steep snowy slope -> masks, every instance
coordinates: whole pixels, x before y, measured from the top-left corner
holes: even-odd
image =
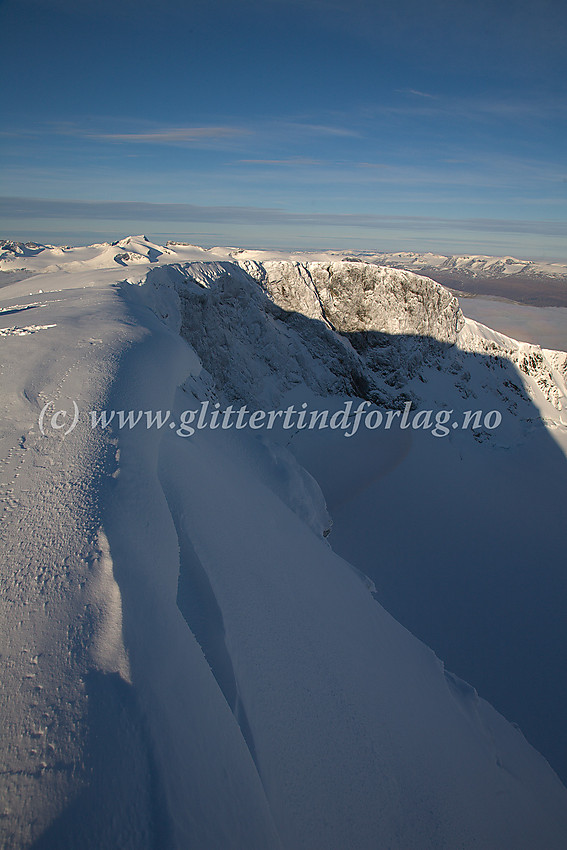
[[[524,446],[536,432],[551,442],[522,386],[522,376],[545,417],[559,432],[565,364],[559,355],[525,348],[464,320],[450,294],[421,277],[351,264],[262,264],[250,257],[234,262],[232,251],[155,245],[138,236],[113,246],[35,251],[4,262],[15,277],[1,292],[3,494],[1,628],[2,794],[0,833],[6,848],[70,848],[322,848],[563,848],[567,839],[567,793],[545,761],[521,735],[382,608],[365,576],[383,563],[392,537],[422,536],[432,546],[437,532],[415,527],[415,515],[373,514],[383,536],[368,562],[348,565],[325,540],[330,523],[322,491],[344,549],[346,521],[332,498],[339,493],[351,505],[371,484],[429,445],[443,482],[459,451],[478,461],[507,451],[491,447],[505,441]],[[268,409],[293,403],[340,409],[345,399],[370,399],[397,407],[434,398],[444,405],[472,391],[511,412],[504,437],[485,428],[437,441],[428,433],[361,431],[361,442],[327,431],[206,429],[181,437],[182,411],[237,402]],[[89,410],[171,411],[165,427],[91,428]],[[457,474],[451,501],[470,486]]]
[[[562,729],[567,702],[566,683],[553,672],[567,663],[567,627],[563,613],[567,595],[562,499],[567,476],[566,354],[515,341],[464,318],[454,297],[424,277],[353,263],[302,263],[281,261],[239,262],[269,296],[267,302],[234,267],[190,266],[178,281],[185,333],[213,377],[211,393],[225,404],[237,400],[260,406],[307,402],[310,409],[325,409],[332,394],[337,405],[347,396],[368,399],[383,408],[401,408],[409,399],[417,410],[455,410],[454,421],[462,424],[466,411],[496,412],[503,418],[499,427],[452,431],[439,441],[424,429],[360,431],[349,441],[342,433],[305,430],[280,435],[322,487],[333,520],[332,546],[374,580],[388,609],[428,643],[464,677],[472,681],[527,733],[563,776],[567,776],[567,741]]]
[[[133,848],[179,846],[276,846],[275,834],[257,773],[195,639],[188,630],[175,604],[178,564],[175,536],[168,538],[167,509],[152,575],[153,587],[145,589],[144,606],[124,610],[122,581],[116,574],[104,519],[109,491],[117,478],[116,438],[93,432],[83,420],[70,434],[48,428],[45,438],[38,431],[38,414],[48,400],[71,412],[64,429],[70,426],[73,398],[82,412],[106,406],[113,381],[125,374],[127,352],[135,351],[135,378],[147,387],[144,404],[166,404],[193,361],[187,349],[148,314],[139,317],[112,288],[116,274],[103,278],[51,277],[44,294],[38,307],[25,291],[38,288],[29,280],[5,304],[4,324],[18,322],[3,342],[2,380],[4,479],[2,533],[2,817],[0,824],[3,847]],[[134,648],[123,645],[131,615],[144,624],[136,648],[151,681],[145,691],[129,661]],[[175,794],[193,802],[181,822],[193,845],[176,836]],[[159,511],[158,487],[143,506],[149,522]],[[137,564],[133,548],[130,562],[137,584],[144,580],[143,564]],[[164,744],[154,741],[155,725],[169,731]],[[152,469],[151,445],[142,456],[143,471]],[[154,692],[162,695],[158,709],[147,704]],[[232,838],[246,824],[246,841]],[[134,489],[124,499],[125,505],[137,497]],[[42,326],[27,317],[40,314]]]

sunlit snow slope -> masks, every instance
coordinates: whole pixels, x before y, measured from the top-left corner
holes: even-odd
[[[391,615],[426,638],[426,623],[451,610],[439,632],[458,649],[449,665],[486,695],[486,685],[526,695],[533,732],[520,723],[531,743],[539,746],[536,689],[558,737],[565,692],[547,678],[561,680],[565,647],[559,481],[565,481],[565,356],[514,342],[464,318],[450,293],[423,277],[329,257],[287,260],[228,249],[204,249],[131,237],[118,243],[70,249],[8,244],[1,257],[2,473],[0,654],[1,768],[0,834],[5,848],[122,848],[339,850],[387,847],[396,850],[562,848],[567,844],[567,792],[547,762],[522,735]],[[362,432],[350,441],[340,432],[203,430],[183,439],[172,427],[91,429],[89,410],[170,411],[172,423],[204,401],[269,409],[291,403],[337,409],[348,399],[399,408],[406,403],[502,409],[503,425],[438,439],[423,431]],[[468,578],[464,587],[438,580],[436,565]],[[536,683],[530,649],[537,660],[555,652]],[[522,547],[540,560],[527,572]],[[446,658],[445,646],[433,628],[430,641]],[[520,625],[527,636],[515,646],[513,629]],[[78,425],[65,436],[77,404]],[[50,420],[54,410],[68,410],[67,418]],[[37,420],[49,402],[42,435]],[[485,525],[495,509],[503,522]],[[501,630],[481,617],[501,618]],[[503,665],[516,657],[506,681]],[[475,583],[474,563],[485,580]]]

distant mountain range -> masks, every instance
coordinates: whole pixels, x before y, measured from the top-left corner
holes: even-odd
[[[567,264],[517,259],[509,256],[497,257],[478,255],[444,255],[432,253],[400,252],[339,252],[335,251],[315,252],[291,252],[256,250],[232,249],[211,249],[231,259],[253,258],[258,260],[292,258],[301,261],[331,261],[350,259],[411,271],[428,277],[464,295],[471,294],[495,296],[535,306],[567,306]],[[0,260],[17,262],[18,258],[31,258],[47,251],[58,251],[73,252],[77,249],[41,245],[37,243],[0,240]],[[175,250],[186,254],[188,249],[197,247],[177,242],[167,242],[161,251]],[[103,243],[110,248],[122,246],[128,240],[120,240],[114,243]]]
[[[493,295],[536,306],[567,306],[567,264],[520,260],[510,257],[495,257],[471,255],[455,255],[451,256],[423,253],[400,252],[396,253],[366,253],[355,255],[367,261],[396,268],[402,268],[426,275],[440,283],[463,293]]]

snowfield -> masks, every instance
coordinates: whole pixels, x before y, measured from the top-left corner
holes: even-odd
[[[567,472],[567,355],[512,339],[464,317],[453,294],[424,276],[333,255],[301,256],[152,242],[142,236],[77,249],[2,242],[0,273],[2,449],[0,613],[0,837],[5,850],[150,850],[365,850],[379,847],[394,850],[562,850],[567,844],[567,791],[556,774],[567,775],[565,730],[567,649],[564,497]],[[339,431],[202,429],[183,439],[173,426],[204,401],[266,410],[291,405],[338,411],[348,399],[399,412],[402,408],[500,411],[499,428],[455,429],[439,440],[425,429],[360,430],[351,440]],[[89,411],[171,411],[164,428],[91,428]]]

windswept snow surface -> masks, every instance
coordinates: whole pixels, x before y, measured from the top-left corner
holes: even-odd
[[[1,645],[0,834],[5,848],[123,848],[337,850],[387,847],[396,850],[562,848],[567,844],[567,792],[547,763],[520,733],[379,605],[384,591],[370,592],[396,539],[443,549],[443,527],[458,523],[451,536],[453,570],[458,574],[470,543],[458,521],[458,496],[469,495],[471,465],[487,476],[491,511],[498,497],[492,464],[542,434],[533,463],[564,438],[565,363],[561,355],[517,343],[463,318],[452,295],[423,277],[325,258],[269,262],[233,249],[203,249],[130,237],[116,244],[67,249],[10,245],[0,266],[13,274],[1,293],[2,396]],[[510,413],[506,430],[436,441],[428,434],[362,432],[359,442],[323,432],[200,431],[184,439],[170,425],[204,400],[272,407],[292,401],[339,407],[350,397],[400,405],[405,398],[450,401],[468,391]],[[91,429],[89,410],[171,411],[164,428]],[[427,475],[440,475],[421,520],[404,485],[403,464],[409,462],[409,488],[420,458]],[[431,597],[413,587],[403,557],[400,599],[427,610]],[[525,575],[507,571],[514,604],[526,611]],[[358,551],[346,533],[348,506],[361,509]],[[483,538],[485,551],[505,560],[507,540]],[[548,614],[561,659],[566,637],[552,609]],[[546,614],[526,582],[536,630]],[[466,623],[469,642],[483,638],[486,623]],[[548,692],[550,714],[565,712],[558,693]],[[541,550],[541,571],[562,566],[554,549],[552,566]],[[334,536],[354,564],[331,549]],[[526,691],[520,660],[513,673]],[[431,562],[421,560],[414,571],[431,572]],[[441,494],[453,469],[450,499]],[[52,411],[66,409],[68,418],[51,420]],[[523,504],[524,542],[530,533]],[[456,509],[443,518],[449,500]]]

